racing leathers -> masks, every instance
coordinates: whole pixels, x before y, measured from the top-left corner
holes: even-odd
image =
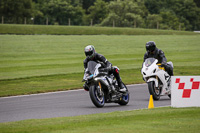
[[[116,79],[121,92],[124,92],[125,90],[124,85],[123,87],[122,81],[120,77],[118,68],[112,67],[112,65],[103,55],[96,53],[95,54],[93,58],[91,58],[85,57],[87,58],[83,61],[85,70],[86,70],[88,62],[91,61],[95,61],[95,62],[103,64],[103,67],[108,68],[109,72],[109,74],[113,74],[114,75]],[[86,83],[83,85],[83,86],[85,90],[89,90],[89,89]]]
[[[170,76],[173,76],[173,66],[168,63],[164,53],[163,51],[157,48],[154,48],[156,49],[152,52],[146,52],[144,55],[144,61],[148,58],[156,58],[158,61],[158,63],[162,63],[161,64],[165,69]]]

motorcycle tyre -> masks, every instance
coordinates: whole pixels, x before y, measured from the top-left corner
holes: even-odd
[[[150,95],[152,95],[154,100],[159,100],[160,99],[160,95],[161,91],[159,88],[159,94],[156,94],[155,91],[155,84],[152,80],[151,82],[148,82],[148,88]]]
[[[118,103],[118,104],[123,106],[128,104],[130,97],[129,92],[125,84],[123,83],[121,83],[125,86],[127,93],[126,91],[126,96],[122,96],[122,98]]]
[[[97,88],[96,87],[98,86],[90,86],[89,91],[90,97],[94,105],[98,108],[102,108],[105,104],[105,98],[103,95],[103,102],[98,101],[97,97],[96,96],[95,92]]]

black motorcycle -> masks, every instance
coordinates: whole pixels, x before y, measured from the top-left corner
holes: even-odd
[[[106,102],[107,103],[117,103],[121,105],[127,105],[129,101],[129,93],[128,89],[124,83],[123,84],[126,89],[126,92],[122,93],[123,92],[119,92],[119,89],[118,84],[113,74],[109,74],[109,70],[106,68],[104,68],[102,64],[94,62],[95,61],[89,61],[88,63],[88,67],[85,71],[83,79],[83,82],[87,82],[85,84],[89,89],[89,91],[90,97],[94,105],[99,108],[104,106]]]

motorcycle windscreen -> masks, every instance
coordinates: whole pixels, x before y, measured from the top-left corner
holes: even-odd
[[[145,66],[148,67],[152,65],[155,60],[155,58],[147,58],[145,61]]]
[[[87,66],[88,70],[90,73],[90,74],[94,74],[95,68],[95,67],[97,64],[97,63],[93,61],[89,61]]]

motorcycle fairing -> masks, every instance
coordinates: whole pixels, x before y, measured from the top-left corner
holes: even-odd
[[[153,81],[155,82],[155,86],[158,87],[159,87],[158,84],[158,79],[162,82],[163,86],[162,85],[162,90],[160,95],[164,95],[168,93],[170,93],[170,87],[169,89],[166,83],[170,82],[169,79],[170,77],[168,73],[161,69],[159,67],[157,64],[158,60],[153,58],[149,58],[143,63],[143,67],[141,71],[141,72],[143,75],[144,80],[148,83],[149,82]],[[165,72],[165,74],[162,73]],[[169,78],[166,78],[167,77]]]

